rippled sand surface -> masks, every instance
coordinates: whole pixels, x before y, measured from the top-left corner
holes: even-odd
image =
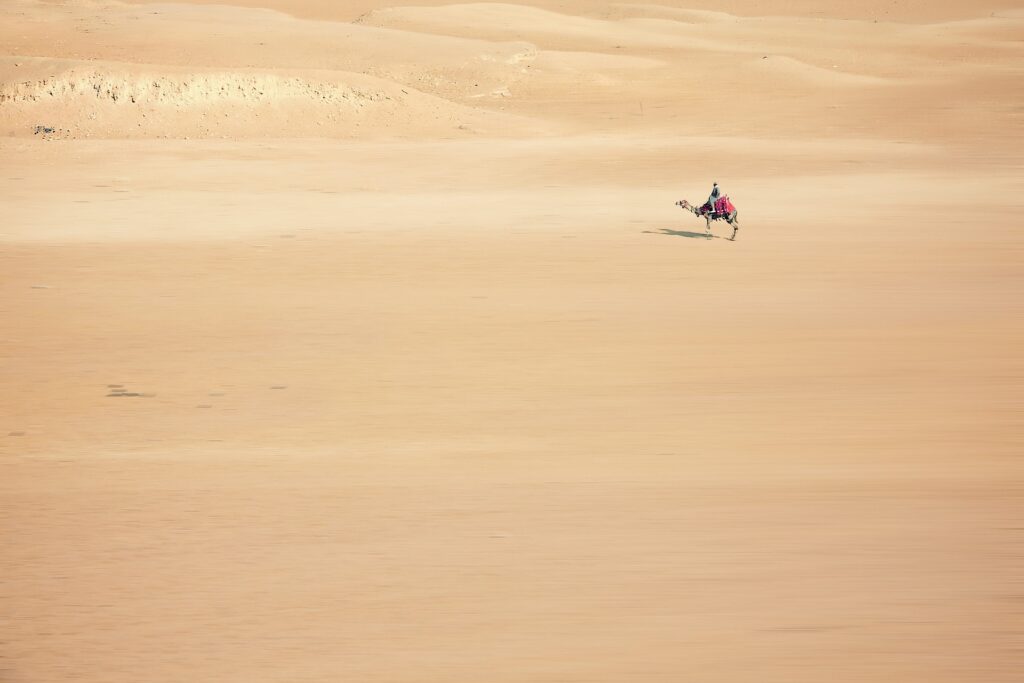
[[[1022,288],[1024,15],[1014,2],[723,2],[463,4],[244,0],[229,5],[11,1],[0,6],[0,673],[2,682],[447,682],[1008,683],[1020,677]],[[703,201],[715,180],[739,208],[739,233],[680,211],[675,200]]]

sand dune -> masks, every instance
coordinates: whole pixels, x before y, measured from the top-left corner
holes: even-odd
[[[309,136],[346,137],[403,134],[448,136],[486,129],[497,135],[529,128],[515,117],[480,111],[388,81],[366,75],[337,72],[301,72],[193,70],[153,65],[60,61],[19,58],[18,80],[0,87],[0,124],[16,135],[34,134],[34,121],[62,130],[61,137],[304,137]],[[34,79],[24,77],[33,72],[40,74]]]
[[[680,0],[526,0],[514,3],[441,3],[436,0],[205,0],[189,2],[10,0],[0,3],[0,287],[0,682],[470,682],[1016,683],[1019,678],[1022,389],[1024,159],[1024,15],[1017,0]],[[675,200],[703,201],[715,180],[739,207],[739,236],[678,209]]]
[[[805,63],[799,60],[784,56],[772,57],[766,56],[751,62],[754,67],[763,69],[767,77],[785,80],[796,79],[810,83],[818,87],[827,88],[850,86],[876,86],[894,82],[881,78],[841,71],[836,67],[829,69]]]
[[[464,110],[461,98],[505,87],[522,73],[515,60],[531,46],[413,35],[352,25],[299,21],[278,12],[225,7],[138,9],[116,3],[67,5],[47,23],[26,26],[16,22],[18,6],[50,10],[48,5],[26,1],[5,9],[9,20],[0,24],[0,30],[19,56],[6,58],[0,66],[5,106],[0,106],[0,120],[7,121],[7,134],[27,134],[38,122],[70,131],[74,136],[141,137],[171,135],[301,137],[324,134],[341,138],[378,134],[385,128],[401,134],[458,134],[458,126],[485,127],[496,135],[504,128],[533,131],[511,117]],[[46,55],[35,55],[31,30],[43,31],[59,48]],[[82,108],[94,90],[97,106]],[[159,61],[140,59],[141,55],[159,56]],[[352,118],[352,110],[365,110],[360,118]],[[146,111],[150,104],[162,107],[160,111]],[[133,108],[108,104],[139,104]],[[244,115],[233,112],[241,105]]]
[[[456,4],[433,7],[401,7],[376,10],[362,16],[358,23],[454,36],[480,36],[493,40],[514,40],[527,36],[542,47],[574,45],[584,49],[607,48],[610,37],[621,46],[644,46],[651,48],[679,46],[678,40],[652,32],[637,29],[623,22],[601,20],[519,5],[498,3]]]
[[[749,105],[769,98],[777,115],[770,127],[785,135],[797,135],[814,119],[818,136],[842,129],[858,137],[871,136],[879,122],[862,106],[898,87],[915,91],[903,99],[899,125],[902,136],[917,130],[920,117],[963,138],[973,103],[969,99],[944,107],[950,88],[971,87],[981,62],[988,78],[999,77],[1009,86],[1019,72],[1020,45],[1009,39],[1024,23],[1014,15],[923,24],[792,17],[755,17],[661,6],[625,5],[579,14],[511,3],[376,8],[355,15],[351,21],[313,21],[270,9],[199,5],[137,6],[111,2],[50,4],[21,0],[5,7],[0,35],[12,53],[0,63],[4,96],[0,116],[7,134],[28,135],[40,124],[64,130],[69,136],[142,137],[160,136],[353,137],[392,135],[459,135],[470,129],[515,135],[616,128],[636,114],[646,99],[644,126],[681,127],[683,133],[760,135],[760,117],[748,117]],[[698,102],[695,115],[678,117],[679,108],[656,100],[704,84],[713,73],[716,93]],[[107,106],[121,93],[141,106]],[[874,95],[842,94],[848,88],[883,89]],[[18,20],[33,11],[48,17],[43,23]],[[636,83],[634,70],[645,69],[644,82]],[[99,95],[87,105],[82,92]]]

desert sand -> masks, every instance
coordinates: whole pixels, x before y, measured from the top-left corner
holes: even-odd
[[[227,0],[181,3],[9,0],[0,3],[0,613],[0,682],[385,682],[999,683],[1020,680],[1022,608],[1022,329],[1024,325],[1024,14],[1019,1],[539,0],[509,4],[303,0]],[[737,241],[672,204],[705,199],[715,180],[740,209]]]

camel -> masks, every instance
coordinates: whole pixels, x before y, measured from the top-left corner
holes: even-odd
[[[722,211],[712,211],[707,204],[697,208],[684,199],[675,203],[683,209],[689,211],[698,216],[704,217],[706,221],[706,229],[709,239],[712,235],[711,230],[711,220],[724,220],[733,227],[733,233],[728,239],[734,242],[738,228],[738,211],[726,196],[719,200]]]

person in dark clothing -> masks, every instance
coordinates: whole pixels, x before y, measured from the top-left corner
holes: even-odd
[[[713,182],[713,188],[709,196],[707,203],[709,207],[708,212],[714,212],[715,206],[716,201],[720,198],[721,194],[717,182]]]

